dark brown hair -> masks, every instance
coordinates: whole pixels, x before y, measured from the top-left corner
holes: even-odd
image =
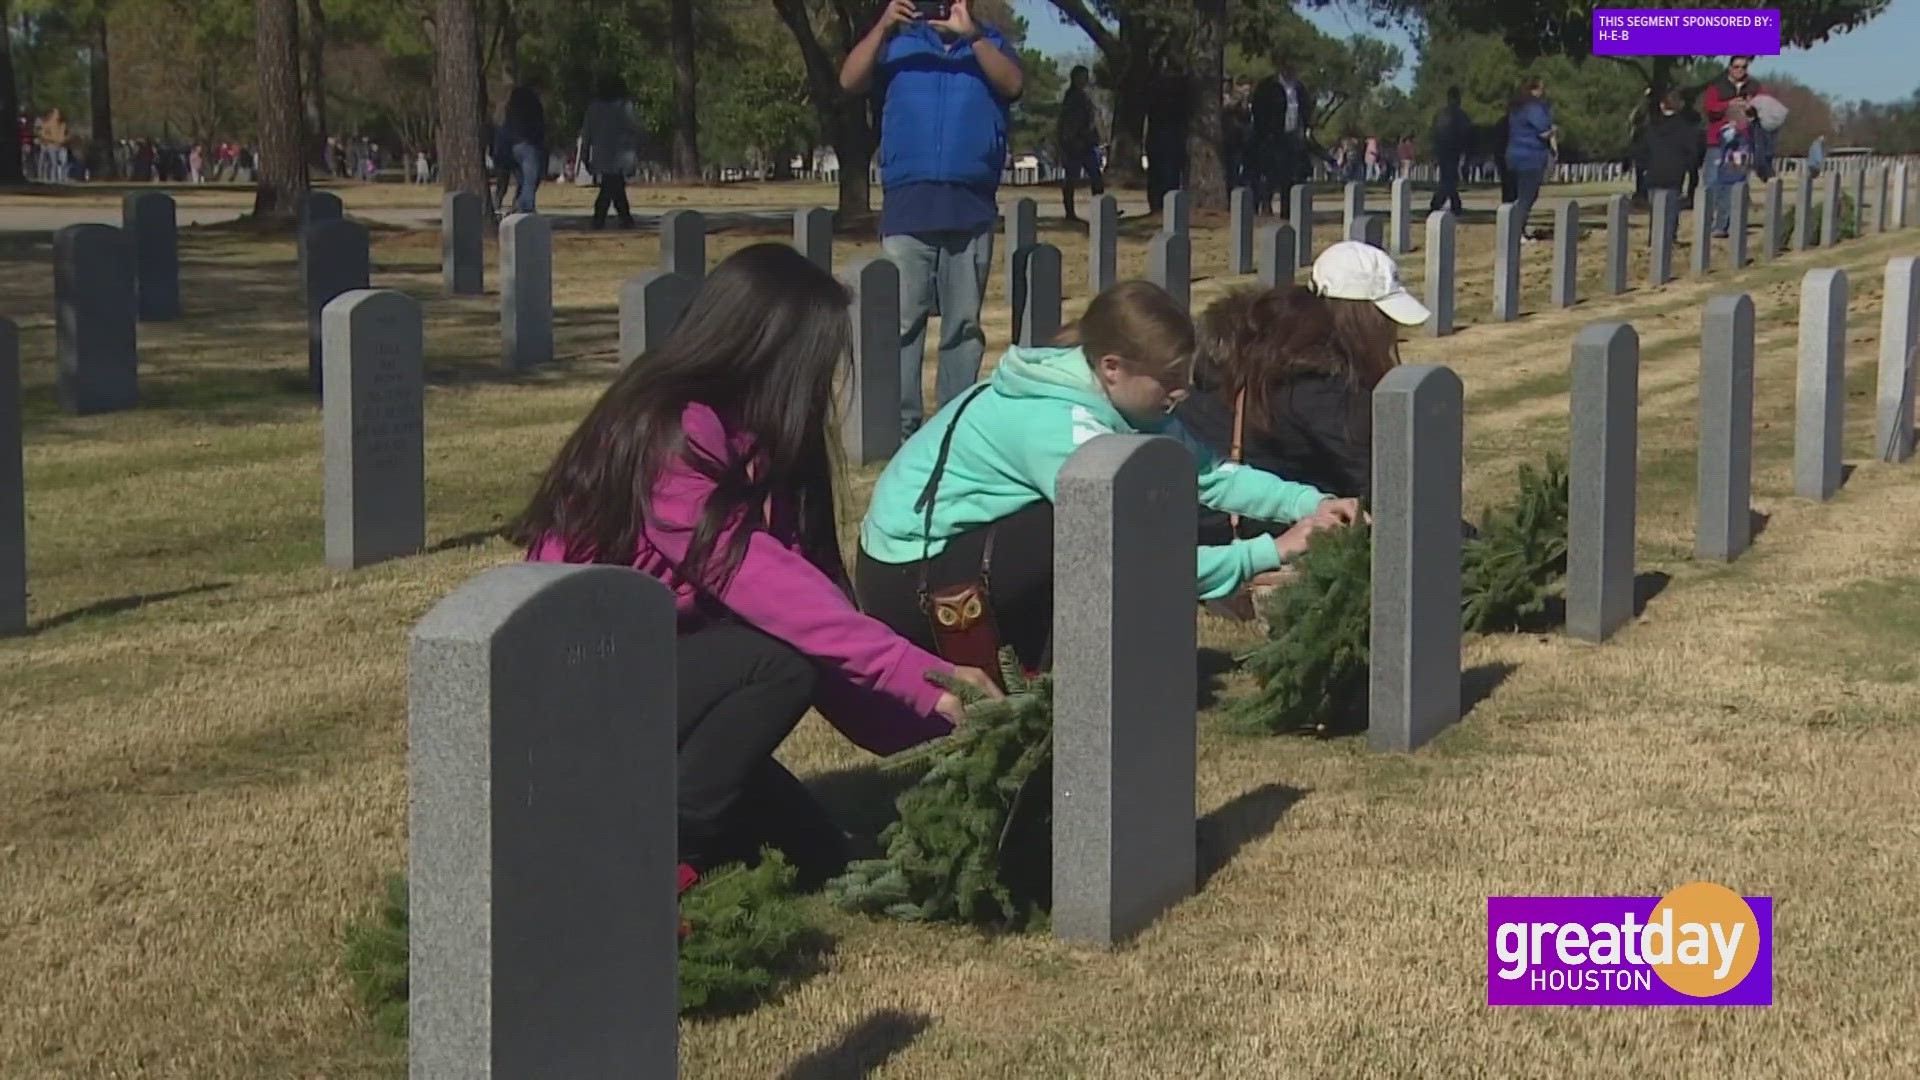
[[[1193,321],[1167,292],[1151,282],[1135,280],[1116,284],[1094,298],[1078,321],[1063,329],[1055,340],[1057,345],[1082,347],[1090,364],[1107,355],[1121,356],[1136,372],[1156,376],[1178,371],[1184,374],[1192,362],[1196,343]]]
[[[1343,376],[1358,390],[1370,391],[1398,361],[1398,326],[1371,302],[1325,298],[1307,287],[1292,285],[1275,289],[1238,289],[1211,305],[1198,320],[1196,382],[1231,399],[1245,392],[1248,420],[1258,423],[1272,417],[1271,395],[1302,374]]]
[[[828,440],[835,374],[850,351],[849,291],[826,272],[785,244],[756,244],[724,260],[706,280],[678,326],[665,340],[626,366],[565,443],[509,535],[529,547],[549,535],[565,540],[568,560],[623,564],[631,562],[643,523],[652,516],[654,490],[662,474],[677,463],[712,483],[678,572],[683,579],[718,592],[737,570],[754,527],[770,527],[763,509],[777,492],[798,512],[791,524],[809,558],[823,567],[840,565],[834,528],[833,466]],[[714,410],[730,435],[752,437],[754,452],[750,459],[694,446],[684,436],[681,413],[695,401]],[[724,550],[715,550],[722,532],[736,524]]]

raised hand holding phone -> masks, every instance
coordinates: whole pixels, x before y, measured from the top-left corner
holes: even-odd
[[[970,12],[968,0],[919,0],[923,7],[944,7],[948,9],[944,17],[929,17],[929,24],[935,27],[963,37],[977,33],[977,26]]]

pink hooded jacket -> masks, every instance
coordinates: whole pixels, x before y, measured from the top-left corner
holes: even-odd
[[[816,662],[820,675],[814,707],[851,741],[876,754],[892,754],[950,732],[952,726],[934,710],[943,690],[926,679],[927,673],[952,674],[953,665],[914,646],[885,625],[859,611],[837,579],[845,580],[842,567],[820,568],[805,557],[797,536],[759,530],[752,532],[742,562],[723,590],[713,595],[677,574],[714,484],[683,462],[676,461],[659,479],[653,492],[652,515],[643,525],[631,566],[664,582],[674,591],[683,629],[700,625],[702,601],[719,604],[737,619],[787,643]],[[682,425],[689,444],[723,461],[753,454],[751,436],[729,435],[719,417],[707,406],[693,402],[683,412]],[[529,561],[566,562],[566,540],[549,534],[533,546]],[[725,550],[737,523],[718,536],[715,550]],[[775,513],[774,522],[791,521],[791,514]]]

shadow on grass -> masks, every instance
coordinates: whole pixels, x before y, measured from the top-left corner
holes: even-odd
[[[1202,888],[1248,844],[1271,833],[1285,813],[1309,794],[1309,790],[1278,783],[1268,783],[1239,795],[1197,822],[1198,886]]]
[[[1756,542],[1769,526],[1771,519],[1771,515],[1755,510],[1749,510],[1749,543]]]
[[[232,586],[228,581],[193,586],[164,592],[124,596],[101,601],[54,616],[34,627],[32,633],[42,633],[77,621],[126,613],[153,604],[200,594],[224,590]]]
[[[498,538],[507,539],[504,535],[507,525],[498,525],[489,529],[473,531],[449,537],[434,544],[426,549],[426,554],[435,554],[457,549],[483,546],[491,540]]]
[[[932,1026],[933,1018],[927,1014],[888,1008],[875,1011],[847,1030],[833,1043],[812,1052],[779,1074],[779,1080],[851,1080],[872,1075]]]
[[[1634,580],[1634,612],[1636,617],[1642,615],[1651,601],[1661,595],[1672,582],[1672,576],[1664,572],[1650,571],[1636,576]]]
[[[1198,692],[1197,709],[1204,711],[1211,708],[1217,703],[1227,678],[1237,666],[1234,656],[1223,650],[1203,646],[1197,653],[1197,682]]]
[[[1461,715],[1463,719],[1488,698],[1518,669],[1518,665],[1502,662],[1474,666],[1463,672],[1461,678]]]
[[[874,858],[884,854],[878,840],[880,833],[897,818],[896,800],[925,775],[925,767],[889,769],[876,765],[865,765],[826,773],[808,780],[807,787],[828,809],[834,821],[852,837],[853,859]]]

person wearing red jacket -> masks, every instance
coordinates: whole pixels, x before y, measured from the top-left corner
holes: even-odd
[[[1723,152],[1722,129],[1728,122],[1745,123],[1751,99],[1764,92],[1761,84],[1748,76],[1752,56],[1731,56],[1725,73],[1708,84],[1703,97],[1703,108],[1707,125],[1707,150],[1704,179],[1712,205],[1711,227],[1715,237],[1725,238],[1729,232],[1731,183],[1721,180]]]

